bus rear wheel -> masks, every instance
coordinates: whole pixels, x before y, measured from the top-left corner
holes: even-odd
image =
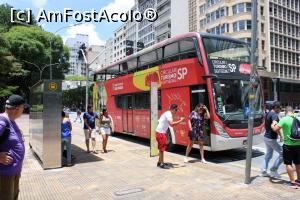
[[[172,143],[172,138],[170,130],[168,128],[167,132],[167,136],[166,134],[167,138],[166,139],[167,151],[170,151],[171,152],[175,150],[176,146],[176,145]]]

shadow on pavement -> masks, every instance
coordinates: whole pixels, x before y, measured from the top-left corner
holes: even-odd
[[[103,159],[98,156],[96,156],[100,154],[87,153],[86,150],[83,149],[76,145],[72,144],[72,156],[73,154],[76,158],[75,157],[74,162],[75,166],[77,164],[93,162],[103,161]]]
[[[245,160],[246,158],[246,148],[239,148],[241,149],[236,149],[221,151],[215,152],[205,151],[205,158],[208,162],[217,163],[215,164],[227,163],[237,161]],[[142,138],[136,137],[132,135],[123,134],[119,133],[116,133],[112,136],[114,137],[131,142],[142,145],[147,146],[149,146],[149,139]],[[177,145],[175,149],[175,150],[171,152],[180,155],[185,155],[186,148],[185,146]],[[200,154],[198,149],[193,148],[190,153],[189,157],[197,159],[200,159]],[[253,150],[252,153],[252,158],[258,157],[264,155],[264,153],[258,150]],[[191,162],[197,162],[195,161],[197,160],[193,161]]]

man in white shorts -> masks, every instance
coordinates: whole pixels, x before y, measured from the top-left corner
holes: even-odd
[[[88,106],[88,111],[84,113],[83,117],[84,121],[84,129],[86,144],[87,149],[87,153],[90,153],[89,142],[90,139],[92,139],[92,151],[94,154],[98,154],[95,149],[96,143],[96,136],[97,134],[95,124],[95,119],[98,118],[98,117],[95,111],[94,113],[91,105]]]

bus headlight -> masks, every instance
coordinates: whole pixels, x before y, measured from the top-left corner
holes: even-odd
[[[225,138],[229,138],[229,135],[227,133],[218,122],[214,121],[214,125],[217,131],[220,135],[221,136]]]

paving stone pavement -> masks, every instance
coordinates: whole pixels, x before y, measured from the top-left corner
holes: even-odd
[[[149,147],[139,143],[126,140],[121,137],[111,137],[108,146],[109,152],[105,154],[100,153],[96,155],[86,153],[85,148],[83,132],[78,126],[74,128],[72,140],[73,146],[72,145],[73,153],[77,158],[74,166],[50,170],[43,170],[40,164],[37,160],[28,146],[28,116],[23,116],[18,122],[23,130],[27,146],[22,175],[20,183],[20,200],[89,200],[104,200],[108,199],[123,200],[138,200],[142,199],[151,200],[169,200],[180,199],[184,200],[197,199],[230,200],[235,199],[250,200],[275,200],[279,199],[288,200],[293,200],[300,199],[300,189],[296,190],[290,188],[284,184],[285,181],[266,178],[255,177],[250,185],[243,184],[244,178],[243,170],[233,166],[225,166],[212,163],[204,164],[197,162],[184,164],[182,155],[167,152],[165,156],[166,161],[173,164],[173,168],[167,170],[161,169],[156,167],[157,157],[149,158]],[[97,149],[100,149],[100,141],[98,141]]]

